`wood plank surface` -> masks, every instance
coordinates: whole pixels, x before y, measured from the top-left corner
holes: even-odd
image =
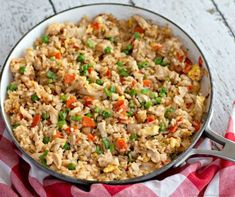
[[[214,114],[212,126],[217,132],[222,134],[226,127],[228,118],[232,103],[235,98],[235,67],[234,63],[235,51],[235,43],[234,39],[235,21],[234,13],[235,7],[235,0],[197,0],[193,1],[189,0],[170,0],[166,1],[162,0],[148,0],[144,1],[138,0],[117,0],[116,3],[124,3],[149,9],[158,13],[168,18],[173,21],[185,30],[196,41],[203,52],[210,66],[212,74],[214,86]],[[102,0],[98,1],[92,0],[40,0],[36,1],[24,0],[11,0],[5,1],[1,0],[0,17],[0,65],[3,64],[10,50],[22,35],[26,32],[33,26],[45,18],[55,13],[75,6],[93,3],[108,2],[114,2],[107,0]]]

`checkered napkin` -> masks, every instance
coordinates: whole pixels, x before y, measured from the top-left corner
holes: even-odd
[[[142,196],[146,197],[159,196],[181,196],[217,196],[235,196],[235,163],[216,158],[200,157],[188,159],[187,163],[183,167],[172,169],[162,176],[152,180],[142,183],[126,185],[120,185],[116,186],[101,184],[94,184],[89,187],[71,184],[54,178],[38,168],[27,160],[15,147],[6,131],[3,120],[0,120],[0,196],[8,196],[12,197],[17,196],[64,196],[68,197],[71,196],[88,197],[92,196],[105,197],[109,197],[113,196],[117,197],[126,196],[131,197]],[[235,103],[229,120],[228,127],[225,137],[231,140],[235,141],[235,127],[232,122],[235,121]],[[211,142],[207,139],[203,139],[198,148],[211,149]]]

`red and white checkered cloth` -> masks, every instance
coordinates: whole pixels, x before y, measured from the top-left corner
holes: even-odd
[[[100,184],[94,184],[89,188],[84,186],[71,184],[57,179],[49,175],[35,166],[26,159],[16,148],[5,130],[4,122],[0,119],[0,196],[8,196],[12,197],[17,196],[72,196],[87,197],[91,196],[108,197],[113,196],[117,197],[126,196],[130,197],[135,196],[143,196],[147,197],[158,196],[181,196],[196,196],[200,195],[209,196],[235,196],[235,163],[230,162],[223,160],[203,157],[192,158],[187,161],[187,164],[180,168],[171,170],[162,176],[152,180],[136,184],[115,186]],[[231,140],[235,141],[235,126],[232,121],[235,121],[235,104],[234,102],[232,113],[228,124],[228,128],[225,137]],[[201,148],[211,149],[211,144],[209,140],[205,138],[199,146]]]

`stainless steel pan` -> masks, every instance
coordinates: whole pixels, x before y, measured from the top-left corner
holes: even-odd
[[[100,4],[93,4],[76,7],[66,10],[46,19],[34,27],[26,34],[22,37],[12,50],[7,58],[5,63],[3,66],[1,74],[0,89],[1,108],[2,116],[6,124],[6,127],[15,144],[30,161],[46,172],[56,177],[64,180],[70,182],[82,184],[86,184],[97,183],[97,181],[82,180],[63,175],[45,167],[36,161],[27,153],[22,149],[13,134],[9,119],[4,110],[4,102],[6,95],[7,86],[10,82],[12,78],[12,75],[10,71],[9,64],[12,58],[15,57],[21,56],[24,50],[32,45],[34,40],[42,34],[46,26],[54,22],[65,22],[67,21],[76,22],[80,20],[82,16],[86,15],[92,17],[98,14],[106,12],[111,13],[118,18],[126,18],[136,14],[140,15],[153,21],[154,23],[162,25],[168,24],[173,31],[174,35],[178,36],[186,47],[189,49],[190,58],[195,62],[200,55],[204,61],[203,65],[208,74],[209,75],[203,77],[200,91],[205,96],[207,96],[207,102],[206,111],[201,129],[193,137],[192,143],[188,149],[167,165],[146,175],[132,179],[122,180],[118,180],[102,183],[113,184],[126,184],[139,182],[148,180],[162,173],[175,166],[178,166],[191,156],[199,154],[202,155],[214,156],[235,162],[235,143],[232,142],[218,135],[209,127],[212,120],[212,110],[213,88],[210,70],[206,60],[203,54],[196,43],[194,41],[187,33],[173,22],[166,18],[154,12],[141,8],[123,4],[105,3]],[[195,148],[194,147],[197,142],[202,135],[203,135],[220,144],[224,147],[222,151],[212,150],[203,150]]]

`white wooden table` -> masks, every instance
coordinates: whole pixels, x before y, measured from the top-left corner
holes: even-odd
[[[68,8],[81,5],[93,3],[110,2],[130,4],[136,6],[146,8],[162,15],[172,20],[186,31],[196,41],[203,52],[211,68],[214,86],[214,114],[212,126],[215,130],[222,134],[226,128],[228,117],[231,109],[232,103],[235,98],[235,0],[176,0],[125,0],[118,0],[114,1],[102,0],[36,0],[0,0],[0,65],[3,65],[6,58],[11,49],[20,38],[24,34],[36,24],[42,20],[50,16]]]

